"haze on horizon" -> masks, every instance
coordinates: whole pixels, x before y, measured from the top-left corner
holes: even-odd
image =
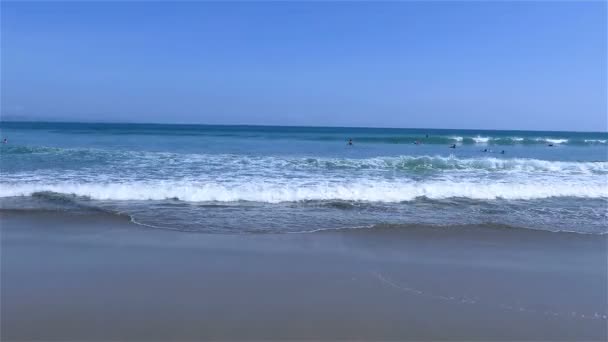
[[[603,1],[580,2],[431,2],[367,3],[335,2],[294,3],[290,2],[236,3],[1,2],[1,115],[3,119],[180,123],[384,127],[607,131],[607,3]]]

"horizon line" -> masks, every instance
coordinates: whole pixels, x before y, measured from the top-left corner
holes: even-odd
[[[516,129],[502,129],[480,128],[455,128],[421,127],[399,127],[377,126],[345,126],[329,125],[325,126],[319,125],[291,125],[269,124],[258,124],[242,123],[234,124],[220,123],[216,124],[210,123],[167,122],[148,122],[126,121],[72,121],[61,119],[54,120],[52,119],[39,120],[33,119],[5,119],[0,116],[0,123],[19,123],[62,124],[109,124],[152,125],[163,125],[184,126],[188,125],[203,126],[224,126],[261,127],[273,127],[328,128],[342,128],[365,129],[405,129],[428,130],[466,130],[473,131],[477,130],[482,131],[506,131],[539,132],[561,132],[584,133],[608,133],[608,126],[606,131],[558,130]]]

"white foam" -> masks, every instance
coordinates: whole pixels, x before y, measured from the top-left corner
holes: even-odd
[[[587,143],[596,143],[603,144],[607,143],[608,140],[602,139],[585,139],[584,141]]]
[[[540,138],[535,140],[539,141],[543,141],[554,144],[561,144],[566,143],[570,140],[566,139],[548,138]]]
[[[526,182],[486,182],[466,181],[454,182],[449,180],[416,182],[409,181],[358,180],[349,182],[343,181],[294,181],[263,179],[252,179],[240,182],[199,182],[190,180],[133,182],[127,183],[79,183],[29,184],[1,184],[0,197],[27,196],[37,192],[47,191],[88,197],[99,200],[161,200],[175,198],[186,201],[197,202],[218,201],[222,202],[247,201],[275,203],[310,200],[339,200],[385,202],[394,202],[409,201],[421,197],[440,199],[460,197],[481,200],[504,199],[534,199],[556,197],[608,198],[608,184],[605,178],[584,182],[575,182],[571,181],[551,182],[537,180]]]
[[[490,139],[489,137],[484,137],[479,136],[471,138],[476,142],[474,143],[487,144]]]
[[[335,176],[351,178],[368,175],[379,176],[379,172],[392,171],[399,171],[402,176],[422,170],[439,173],[468,175],[472,178],[477,178],[487,172],[492,172],[500,176],[506,173],[513,173],[531,177],[549,174],[553,176],[608,175],[608,161],[588,162],[555,161],[521,158],[458,158],[454,156],[415,156],[377,157],[361,159],[351,158],[315,158],[295,157],[186,154],[182,155],[133,157],[116,161],[114,168],[92,169],[60,170],[50,169],[16,173],[6,173],[2,175],[4,180],[11,183],[53,180],[62,180],[80,182],[84,179],[88,182],[105,183],[109,181],[120,182],[127,182],[155,177],[169,180],[173,178],[194,177],[198,179],[238,178],[244,175],[265,177],[271,179],[301,177],[319,179]]]
[[[480,158],[464,158],[437,156],[411,156],[358,158],[321,158],[167,153],[141,152],[113,158],[113,167],[87,168],[68,170],[46,169],[27,172],[3,174],[0,184],[0,197],[27,196],[37,192],[49,191],[88,197],[101,200],[159,200],[174,198],[189,201],[240,201],[279,202],[309,200],[346,200],[391,202],[408,201],[423,196],[436,199],[458,197],[477,199],[528,199],[567,196],[595,198],[608,197],[608,162],[574,162],[516,158],[512,159],[490,157]]]

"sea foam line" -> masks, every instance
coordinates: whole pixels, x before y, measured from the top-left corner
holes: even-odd
[[[370,180],[337,183],[318,180],[313,184],[309,181],[261,180],[246,180],[236,183],[167,181],[124,183],[95,183],[15,184],[0,183],[0,197],[28,196],[41,192],[50,192],[87,197],[98,200],[159,200],[174,199],[191,202],[227,202],[244,201],[274,203],[314,200],[335,200],[381,202],[395,202],[410,201],[419,198],[439,199],[454,198],[466,198],[478,200],[492,200],[496,199],[519,200],[558,197],[608,198],[608,185],[603,178],[592,182],[570,182],[558,179],[551,183],[543,183],[537,180],[526,182],[498,182],[494,183],[465,181],[460,182],[448,181],[434,181],[418,182]]]
[[[462,304],[467,304],[471,305],[478,304],[484,304],[479,297],[457,296],[440,295],[420,290],[403,284],[399,284],[381,273],[377,272],[371,272],[371,275],[382,283],[400,291],[413,295],[421,296],[433,299],[452,302]],[[595,312],[592,314],[588,313],[572,312],[568,313],[551,310],[545,310],[541,311],[521,305],[505,304],[500,304],[496,305],[491,305],[503,310],[536,314],[567,318],[572,318],[590,320],[608,320],[608,314]]]
[[[395,156],[382,156],[367,158],[340,158],[300,156],[296,157],[278,156],[260,156],[221,154],[187,154],[163,152],[147,152],[90,150],[82,151],[78,150],[68,153],[67,157],[81,160],[84,154],[91,154],[88,159],[97,160],[104,168],[99,170],[91,169],[93,175],[99,173],[106,174],[114,169],[127,170],[143,170],[157,172],[169,171],[173,174],[190,171],[199,172],[232,172],[240,170],[258,169],[282,171],[296,170],[300,171],[315,170],[356,169],[385,170],[463,170],[514,171],[540,171],[586,173],[608,173],[608,161],[553,161],[537,159],[496,157],[493,153],[480,153],[480,157],[460,158],[453,155],[446,156],[436,155],[413,156],[409,155]],[[108,169],[108,163],[116,167]],[[5,174],[4,177],[12,177],[12,174]],[[37,169],[38,173],[47,171]]]

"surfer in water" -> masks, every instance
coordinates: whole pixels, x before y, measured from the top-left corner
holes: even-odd
[[[456,144],[452,144],[449,148],[451,148],[455,149],[456,148]]]
[[[4,138],[2,142],[3,144],[7,144],[8,142],[7,138]]]
[[[505,154],[505,151],[503,150],[499,153],[501,154]]]
[[[353,145],[353,142],[351,138],[349,138],[348,141],[348,145],[351,146]]]

